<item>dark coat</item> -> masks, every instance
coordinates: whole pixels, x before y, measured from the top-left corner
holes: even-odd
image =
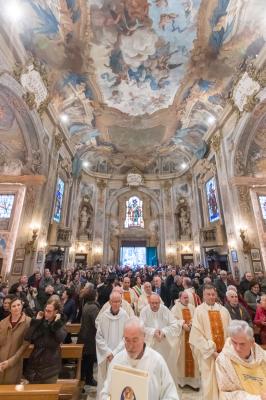
[[[220,299],[223,304],[225,299],[227,288],[227,287],[223,280],[221,279],[217,279],[216,284],[215,284],[219,298]]]
[[[170,291],[162,282],[159,295],[164,303],[165,306],[169,308],[171,300],[170,299]],[[155,287],[152,287],[153,291],[155,292],[157,291]]]
[[[61,360],[60,345],[64,340],[67,333],[64,327],[64,322],[60,319],[54,322],[49,323],[44,319],[32,319],[30,327],[26,333],[25,340],[29,341],[34,344],[34,348],[29,358],[26,369],[25,374],[26,379],[31,383],[37,382],[40,383],[59,374],[61,367]]]
[[[67,322],[71,322],[71,323],[75,321],[77,311],[76,304],[74,299],[71,298],[67,300],[63,307],[63,313],[65,317],[65,321]]]
[[[94,302],[88,302],[84,305],[81,320],[81,326],[78,338],[78,343],[84,344],[83,353],[89,355],[96,355],[96,339],[95,341],[96,332],[95,321],[100,309],[99,303]]]
[[[241,320],[246,321],[249,325],[249,326],[253,328],[253,325],[251,317],[247,310],[240,304],[239,303],[236,307],[232,307],[229,303],[226,303],[225,306],[229,312],[232,320]]]

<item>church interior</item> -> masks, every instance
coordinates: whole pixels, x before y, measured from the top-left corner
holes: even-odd
[[[0,285],[11,287],[24,276],[30,277],[37,272],[42,276],[47,269],[59,284],[72,285],[59,277],[70,275],[70,281],[78,279],[81,286],[96,274],[95,288],[119,270],[119,277],[136,276],[144,271],[157,271],[164,282],[172,269],[182,277],[196,271],[198,277],[218,275],[222,269],[238,285],[247,272],[266,286],[266,11],[265,0],[10,0],[2,3],[0,13]],[[210,399],[190,389],[179,390],[179,399]],[[80,395],[82,399],[96,399],[93,389]],[[0,398],[1,392],[1,346],[0,342]]]

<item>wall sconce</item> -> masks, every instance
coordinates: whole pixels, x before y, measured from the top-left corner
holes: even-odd
[[[30,227],[32,230],[32,239],[26,243],[25,248],[26,254],[28,254],[32,252],[34,247],[34,245],[38,236],[39,229],[39,225],[35,224],[31,224]]]
[[[247,237],[247,230],[245,229],[240,229],[240,237],[242,241],[242,246],[244,254],[246,254],[250,253],[250,250],[252,246]]]

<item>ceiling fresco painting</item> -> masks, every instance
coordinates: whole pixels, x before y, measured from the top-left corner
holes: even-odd
[[[40,60],[47,68],[50,84],[51,104],[58,116],[64,114],[68,117],[64,124],[77,155],[85,160],[93,157],[103,163],[102,170],[120,171],[135,167],[146,173],[153,171],[163,174],[164,168],[156,166],[156,159],[175,157],[180,166],[204,155],[208,149],[203,136],[218,119],[226,104],[236,68],[247,59],[253,60],[265,44],[265,2],[261,0],[43,0],[20,0],[28,19],[20,22],[16,28],[28,54]],[[167,168],[173,172],[183,169],[174,166]]]

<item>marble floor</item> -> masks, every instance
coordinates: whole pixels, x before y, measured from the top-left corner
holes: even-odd
[[[200,393],[186,388],[183,390],[181,390],[178,392],[180,400],[203,400],[203,399]],[[96,398],[96,389],[92,388],[90,388],[88,392],[86,394],[82,394],[80,398],[80,400],[95,400]]]

